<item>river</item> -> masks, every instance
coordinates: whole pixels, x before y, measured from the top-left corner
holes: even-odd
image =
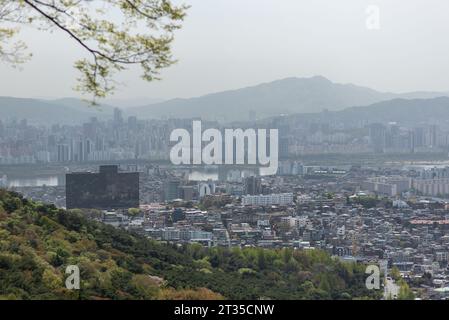
[[[23,187],[31,187],[54,186],[65,186],[65,175],[40,175],[38,176],[20,177],[8,176],[7,181],[7,187],[14,187],[18,188]],[[188,173],[189,180],[196,181],[218,180],[218,173],[208,170],[194,170]]]

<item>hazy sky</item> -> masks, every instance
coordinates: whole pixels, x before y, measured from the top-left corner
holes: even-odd
[[[146,97],[159,98],[190,97],[229,89],[233,89],[292,76],[299,77],[322,75],[336,82],[357,84],[371,87],[377,90],[398,92],[420,90],[449,91],[449,22],[448,17],[449,1],[445,0],[224,0],[186,0],[182,2],[192,5],[182,30],[177,32],[172,52],[179,62],[162,73],[163,81],[150,83],[140,80],[139,73],[133,70],[119,77],[126,86],[119,89],[114,97],[122,99]],[[0,62],[0,95],[27,97],[57,97],[78,95],[72,90],[77,73],[72,67],[75,60],[84,52],[63,34],[57,32],[50,34],[26,28],[21,34],[34,54],[33,60],[24,65],[24,71],[18,71]],[[365,24],[368,17],[366,10],[369,5],[378,6],[380,15],[380,30],[369,30]]]

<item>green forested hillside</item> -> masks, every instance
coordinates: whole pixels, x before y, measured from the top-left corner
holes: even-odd
[[[195,245],[177,247],[163,244],[99,223],[88,220],[78,213],[61,210],[53,206],[30,201],[15,193],[0,190],[0,297],[4,299],[222,299],[257,299],[261,298],[282,299],[339,299],[380,298],[380,292],[365,289],[364,266],[343,263],[333,259],[322,251],[304,251],[288,249],[272,250],[253,248],[243,249],[205,248]],[[65,267],[71,264],[79,265],[81,273],[81,291],[65,289]]]

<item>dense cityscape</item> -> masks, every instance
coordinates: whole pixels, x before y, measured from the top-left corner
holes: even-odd
[[[367,135],[355,138],[330,126],[310,125],[302,135],[291,135],[304,126],[290,127],[280,139],[280,161],[277,174],[273,176],[260,176],[257,168],[249,166],[174,166],[167,162],[169,131],[178,126],[188,128],[191,122],[184,120],[138,120],[135,116],[124,120],[121,111],[116,109],[112,120],[104,123],[94,119],[80,126],[32,126],[23,121],[1,122],[0,130],[1,152],[0,186],[20,192],[31,199],[82,212],[92,219],[156,240],[171,243],[198,243],[208,247],[244,247],[320,249],[342,260],[383,265],[385,274],[400,274],[418,299],[444,299],[448,293],[449,224],[449,167],[444,162],[408,161],[389,161],[360,164],[356,161],[331,165],[314,165],[312,160],[293,160],[301,142],[301,152],[313,146],[324,153],[337,148],[358,154],[365,152],[373,158],[390,153],[390,149],[411,155],[423,152],[447,152],[446,132],[435,125],[405,129],[396,124],[366,124],[362,129]],[[107,197],[102,203],[97,184],[90,190],[87,184],[98,175],[98,184],[103,171],[118,177],[134,173],[125,180],[108,179],[107,186],[115,183],[130,186],[133,200],[120,207]],[[59,177],[48,185],[16,179],[22,165],[34,165],[37,182],[40,172]],[[400,287],[393,283],[400,279],[389,276],[384,289],[384,298],[398,298]],[[96,203],[89,203],[86,193],[92,193],[96,198]],[[285,120],[277,118],[270,126]],[[103,162],[119,165],[102,166]],[[366,145],[363,150],[356,146]]]
[[[344,4],[334,1],[125,0],[68,1],[64,0],[0,1],[0,300],[139,300],[143,309],[172,319],[273,316],[285,318],[304,310],[301,300],[449,300],[449,45],[440,35],[447,34],[449,2],[412,0],[400,6],[389,1],[347,0]],[[116,303],[103,305],[117,315],[131,316],[132,309]],[[363,311],[373,310],[383,317],[391,312],[367,305]],[[339,310],[345,317],[351,313],[361,318],[351,307]],[[25,309],[36,311],[36,304],[31,308],[13,308],[16,316]],[[327,310],[311,304],[313,315]],[[50,307],[45,314],[62,315]],[[402,313],[413,308],[396,307]],[[72,314],[85,308],[70,308]]]
[[[110,120],[99,119],[92,117],[90,121],[80,125],[56,124],[50,126],[41,124],[31,124],[25,119],[0,120],[0,165],[24,164],[79,163],[109,161],[134,160],[168,161],[170,147],[169,136],[174,128],[191,128],[193,122],[189,119],[173,120],[152,120],[140,119],[135,116],[124,116],[122,110],[116,108]],[[378,123],[370,123],[361,116],[355,121],[333,119],[325,113],[315,117],[277,117],[265,120],[237,123],[242,128],[256,126],[270,128],[279,128],[280,133],[279,144],[280,159],[304,155],[347,154],[369,154],[373,153],[384,154],[436,154],[447,153],[449,149],[449,126],[445,120],[405,123],[398,122]],[[221,127],[225,126],[214,121],[203,122],[204,127]]]

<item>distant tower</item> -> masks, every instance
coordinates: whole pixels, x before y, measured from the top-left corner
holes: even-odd
[[[114,111],[114,125],[122,125],[123,123],[123,119],[122,110],[115,108]]]
[[[261,180],[261,178],[255,176],[251,176],[244,179],[244,194],[247,195],[258,195],[262,193]]]
[[[169,201],[180,198],[180,190],[179,190],[181,182],[179,179],[170,179],[164,182],[164,199],[165,201]]]
[[[383,125],[379,123],[375,123],[370,125],[369,130],[369,138],[370,136],[371,143],[374,149],[374,152],[379,153],[383,153],[386,145],[386,127]]]

